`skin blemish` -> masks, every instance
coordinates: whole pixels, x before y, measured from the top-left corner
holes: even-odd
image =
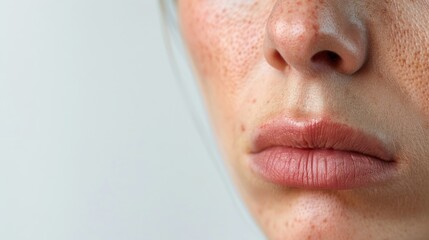
[[[243,124],[241,124],[240,127],[241,132],[245,132],[246,130],[246,126]]]

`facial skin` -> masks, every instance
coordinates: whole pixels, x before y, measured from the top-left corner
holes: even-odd
[[[182,31],[199,79],[219,142],[235,182],[250,211],[269,239],[429,239],[429,0],[423,0],[244,0],[178,0],[178,8]],[[328,118],[379,137],[391,145],[398,173],[386,182],[347,190],[313,190],[287,187],[268,182],[253,172],[249,165],[249,152],[252,136],[261,124],[281,114],[294,119]]]

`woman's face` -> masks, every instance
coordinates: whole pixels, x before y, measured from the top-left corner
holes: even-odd
[[[429,0],[178,0],[181,27],[205,96],[215,130],[232,175],[251,213],[270,239],[426,239],[429,234]]]

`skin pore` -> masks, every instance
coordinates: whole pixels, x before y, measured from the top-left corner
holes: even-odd
[[[232,176],[248,208],[269,239],[427,239],[429,235],[429,127],[429,12],[429,0],[265,0],[178,0],[178,8],[182,32],[195,67],[216,134]],[[253,137],[258,128],[267,121],[278,116],[299,119],[323,118],[347,125],[378,137],[388,145],[394,156],[397,171],[395,176],[387,181],[359,188],[344,190],[312,190],[281,186],[267,181],[256,174],[249,166],[249,156]]]

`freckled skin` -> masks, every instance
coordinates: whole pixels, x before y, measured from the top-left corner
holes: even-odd
[[[178,7],[182,32],[194,64],[219,142],[233,178],[249,210],[269,239],[429,239],[429,113],[429,0],[364,0],[360,1],[344,0],[215,0],[178,0]],[[250,170],[247,157],[251,143],[251,133],[266,120],[285,112],[291,117],[306,118],[325,116],[372,134],[393,143],[395,159],[398,163],[398,177],[380,185],[344,191],[312,191],[282,187],[267,182],[261,179]]]

